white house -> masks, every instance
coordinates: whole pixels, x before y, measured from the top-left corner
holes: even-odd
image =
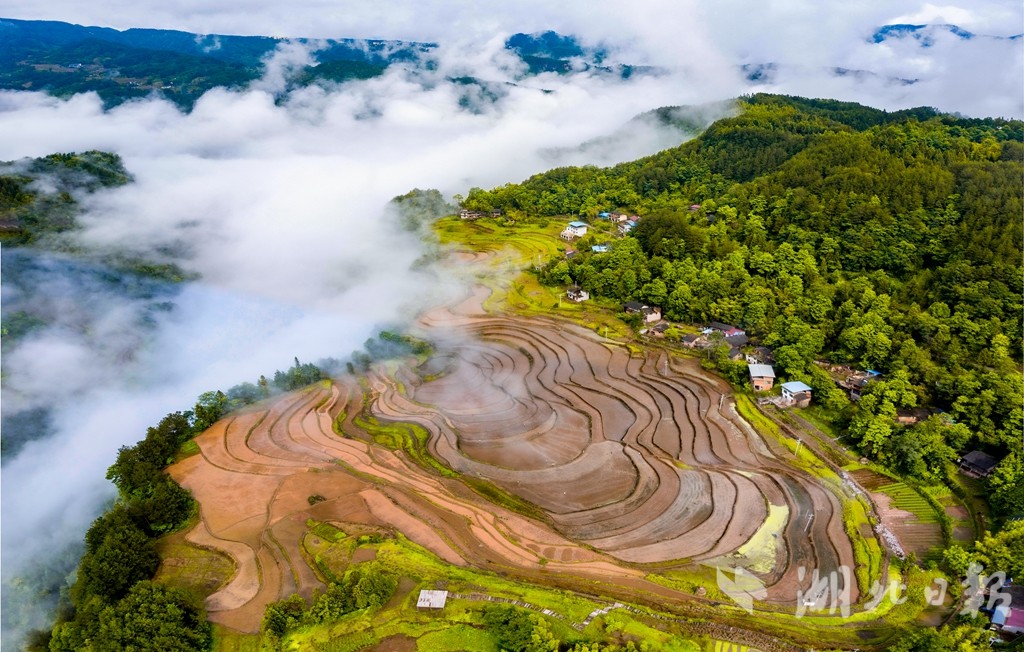
[[[810,402],[812,395],[812,388],[801,381],[792,381],[781,384],[783,401],[791,404],[795,404],[800,407],[806,407]]]
[[[589,299],[589,293],[578,286],[571,286],[566,290],[566,295],[569,300],[577,303],[585,301]]]
[[[646,322],[651,323],[656,322],[661,320],[662,316],[660,308],[647,306],[643,306],[641,310],[642,313]]]
[[[585,222],[577,221],[573,221],[568,224],[561,234],[561,238],[568,240],[586,235],[588,226]]]
[[[627,234],[635,228],[637,224],[634,220],[628,220],[619,225],[618,228],[619,233],[623,235]]]

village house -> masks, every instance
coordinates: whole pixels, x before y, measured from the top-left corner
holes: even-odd
[[[1004,595],[1009,595],[1010,599],[1009,604],[1001,603],[996,606],[991,616],[991,629],[998,631],[1004,636],[1009,635],[1014,636],[1024,634],[1024,587],[1013,585],[1008,580],[999,591]]]
[[[997,604],[991,613],[991,629],[1000,633],[1004,640],[1011,640],[1015,637],[1024,634],[1024,586],[1015,586],[1011,580],[1007,580],[998,588],[999,594]],[[990,598],[993,586],[988,586],[985,592],[985,597]],[[981,610],[987,613],[986,609]]]
[[[747,345],[750,341],[748,336],[743,333],[733,335],[726,335],[724,339],[729,344],[734,347],[742,347]]]
[[[896,421],[902,425],[912,425],[924,420],[930,416],[930,410],[923,408],[917,408],[913,409],[901,409],[897,411]]]
[[[1024,609],[1006,607],[1001,605],[996,610],[993,616],[992,621],[993,628],[1001,632],[1008,634],[1024,634]]]
[[[783,403],[803,408],[809,406],[812,396],[812,388],[801,381],[792,381],[781,384]]]
[[[738,361],[744,359],[744,355],[742,351],[739,347],[733,346],[730,349],[728,356],[730,360],[734,361]]]
[[[662,317],[660,308],[648,306],[635,301],[630,301],[623,304],[623,311],[627,314],[642,314],[645,322],[650,323],[660,321]]]
[[[618,225],[618,230],[621,235],[625,235],[632,231],[636,227],[637,223],[633,220],[628,220]]]
[[[706,339],[701,336],[693,334],[687,334],[682,339],[682,344],[687,347],[692,349],[700,347],[702,343],[706,342]]]
[[[590,250],[594,253],[605,253],[609,251],[609,245],[593,245]]]
[[[746,334],[744,330],[732,325],[726,324],[721,322],[711,321],[703,331],[705,334],[709,334],[713,332],[720,332],[726,338],[738,336]]]
[[[578,286],[570,286],[566,292],[566,297],[571,301],[579,303],[589,299],[589,293]]]
[[[644,316],[645,321],[648,323],[656,322],[661,320],[662,316],[660,308],[655,307],[643,306],[641,312]]]
[[[649,330],[649,334],[655,337],[664,337],[665,333],[672,326],[666,322],[663,322],[656,325]]]
[[[768,391],[772,389],[775,377],[774,371],[772,366],[763,364],[748,364],[748,370],[751,380],[752,385],[755,391]]]
[[[569,223],[561,233],[561,239],[570,240],[581,237],[586,235],[588,226],[585,222],[578,221],[574,221]]]
[[[968,453],[961,457],[958,464],[960,469],[966,474],[973,477],[989,477],[998,464],[998,460],[992,456],[984,452],[975,450]]]
[[[771,350],[766,347],[760,346],[754,348],[746,357],[748,363],[755,363],[770,364],[774,362],[774,357]]]
[[[842,381],[838,381],[837,385],[841,388],[848,391],[850,399],[854,401],[859,401],[864,391],[870,383],[881,376],[879,372],[872,370],[865,371],[851,370],[851,373]]]

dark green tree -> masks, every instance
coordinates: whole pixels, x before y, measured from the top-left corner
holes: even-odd
[[[149,581],[143,581],[134,585],[125,597],[105,609],[100,615],[98,632],[92,643],[92,649],[98,652],[117,652],[125,650],[135,650],[139,652],[192,652],[210,649],[212,641],[211,632],[201,605],[185,592]]]

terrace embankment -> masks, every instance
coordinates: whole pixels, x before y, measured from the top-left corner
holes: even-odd
[[[307,519],[393,528],[452,564],[477,566],[564,585],[588,585],[632,597],[646,594],[666,603],[694,600],[693,596],[647,582],[644,569],[684,568],[695,563],[746,565],[752,538],[760,544],[756,554],[769,601],[792,605],[799,589],[807,590],[812,578],[799,567],[825,574],[854,563],[851,544],[843,529],[841,497],[808,474],[788,464],[780,452],[737,416],[726,385],[690,360],[673,359],[660,352],[636,353],[574,325],[550,320],[486,315],[480,307],[487,291],[479,287],[462,302],[424,314],[421,323],[440,344],[443,364],[349,377],[280,398],[221,421],[196,439],[201,453],[171,466],[170,473],[194,494],[201,506],[201,520],[187,537],[194,543],[226,552],[238,563],[234,577],[207,600],[211,620],[242,631],[257,631],[266,604],[295,592],[308,596],[321,584],[300,546]],[[464,477],[484,479],[540,508],[544,514],[534,519],[488,501],[464,484],[373,443],[364,418],[420,425],[429,434],[428,451]],[[772,505],[778,506],[786,518],[767,520]],[[849,599],[858,600],[857,586],[850,586]],[[425,373],[426,368],[443,368],[444,373]],[[776,531],[759,532],[769,522]]]

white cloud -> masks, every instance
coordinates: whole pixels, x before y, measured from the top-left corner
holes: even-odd
[[[91,93],[63,101],[36,93],[0,92],[0,160],[98,148],[120,153],[135,179],[131,185],[87,197],[80,243],[95,251],[125,251],[149,257],[177,250],[181,266],[203,278],[171,298],[175,310],[154,313],[151,301],[125,298],[109,288],[90,287],[85,309],[71,311],[75,318],[39,332],[6,360],[9,386],[24,406],[55,401],[57,434],[31,444],[3,467],[3,570],[8,577],[44,550],[27,544],[42,527],[76,541],[111,490],[103,477],[119,446],[136,442],[164,413],[188,407],[201,391],[229,386],[290,365],[293,355],[305,361],[348,354],[383,324],[401,323],[451,289],[452,281],[409,269],[422,253],[421,244],[384,217],[387,200],[414,187],[436,187],[449,194],[519,179],[552,165],[547,149],[572,147],[615,130],[637,113],[662,105],[735,95],[739,84],[696,71],[685,77],[640,78],[627,83],[601,75],[568,77],[549,75],[524,80],[503,47],[503,36],[482,43],[460,42],[437,49],[437,70],[427,77],[396,67],[381,77],[332,89],[310,87],[280,97],[290,70],[309,53],[286,43],[264,80],[246,92],[211,90],[185,115],[161,99],[135,100],[107,112]],[[446,81],[457,73],[492,81],[504,96],[496,103],[467,110],[460,103],[468,87]],[[138,336],[138,321],[144,317],[156,324],[153,330]],[[49,285],[39,284],[35,301],[49,300]],[[615,151],[594,154],[615,160]]]

